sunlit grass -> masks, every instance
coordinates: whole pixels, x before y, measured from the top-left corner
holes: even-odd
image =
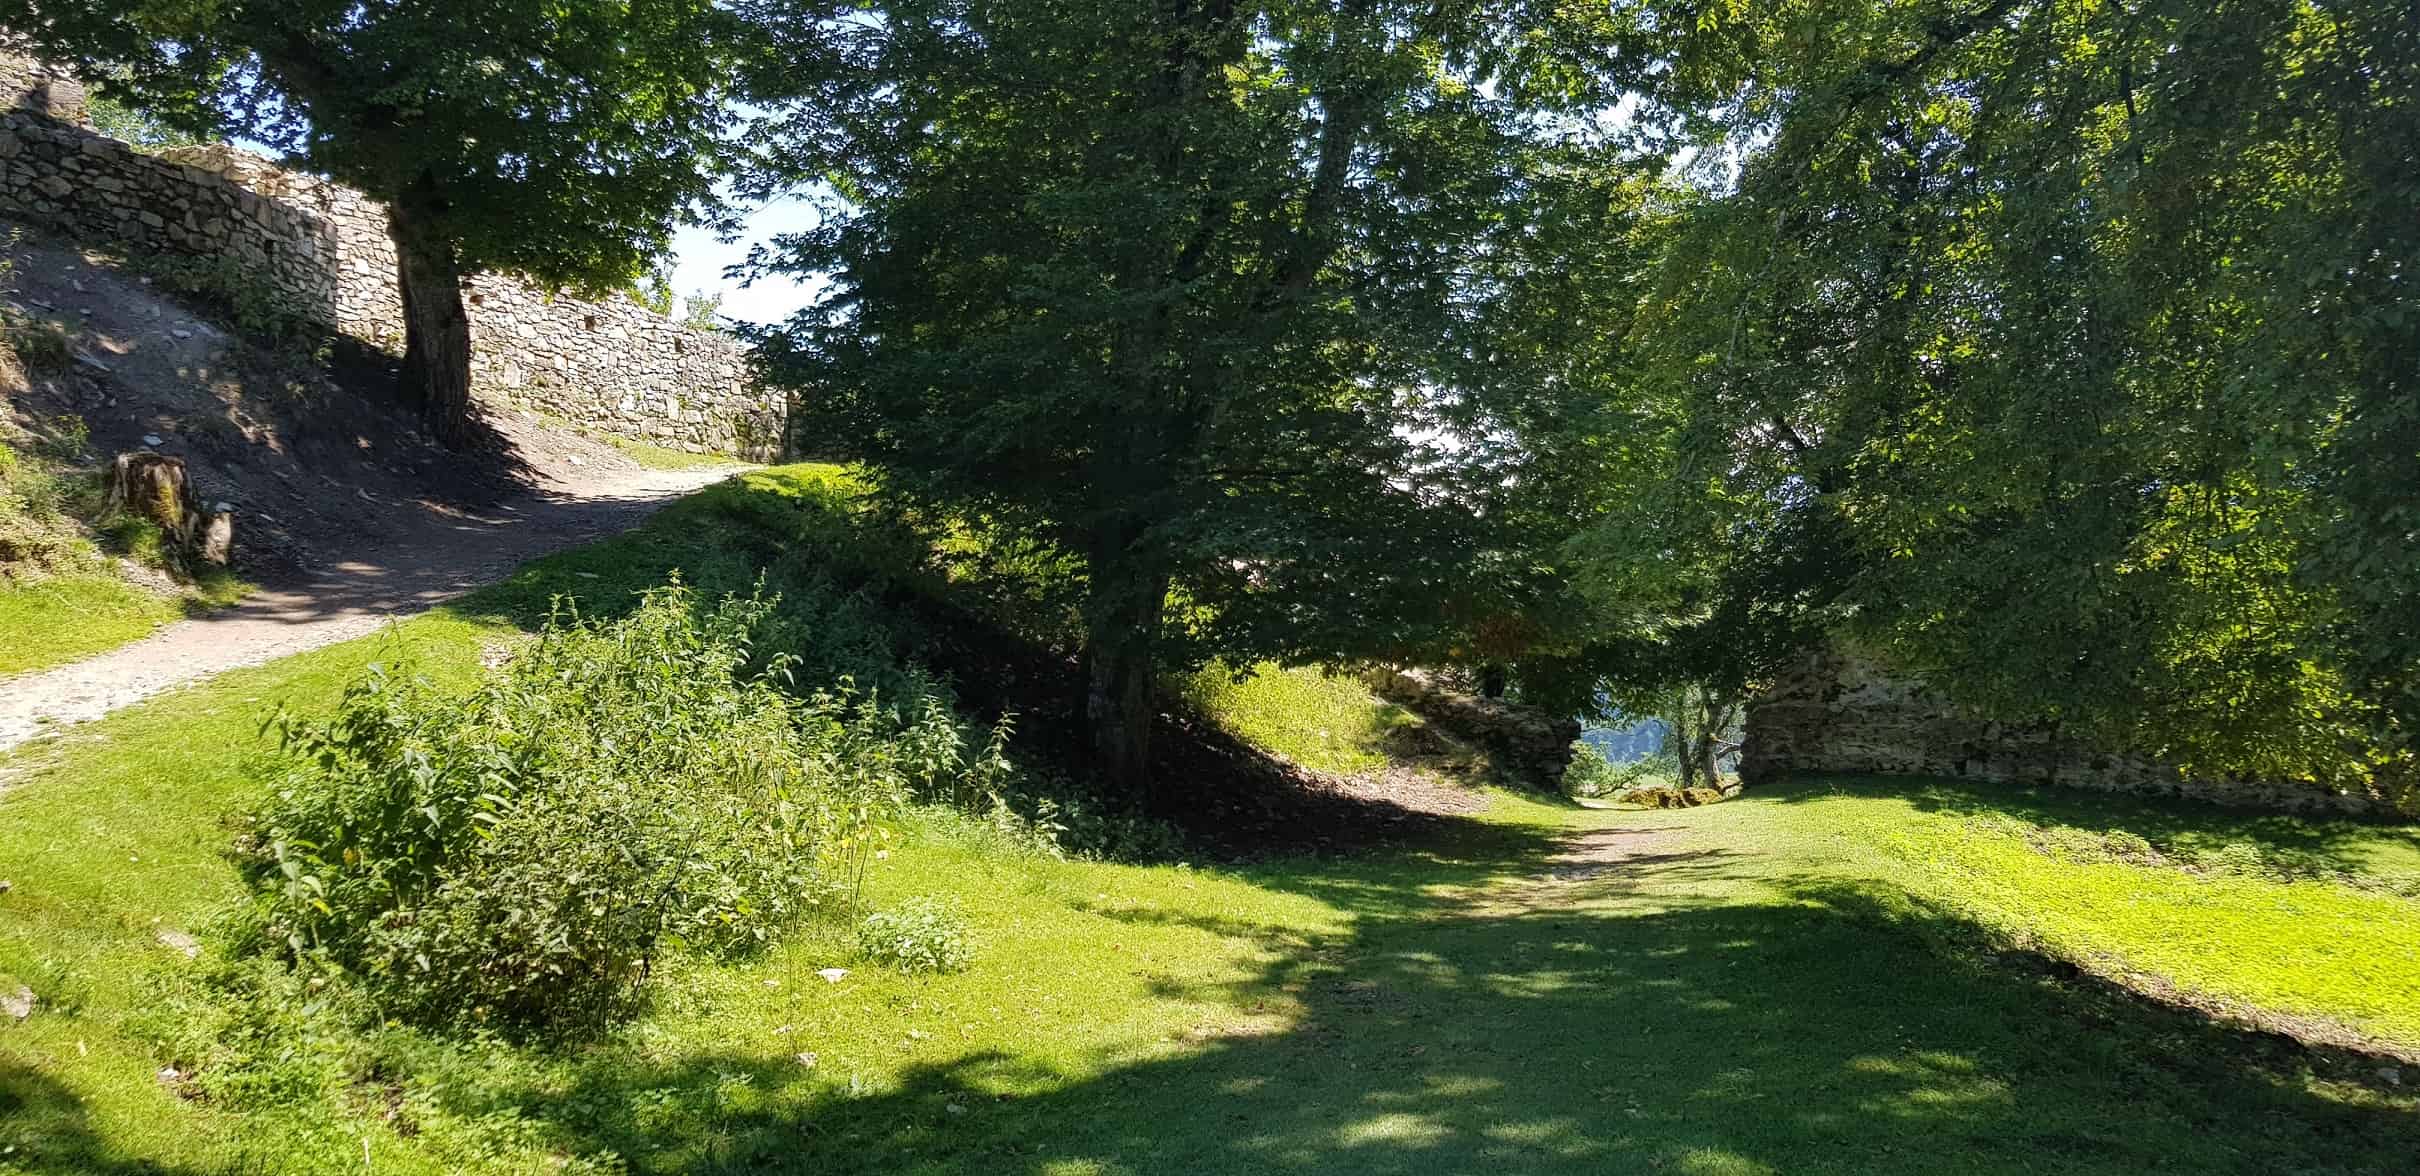
[[[1386,767],[1385,740],[1390,732],[1420,721],[1402,708],[1378,699],[1355,677],[1331,675],[1312,668],[1282,668],[1274,664],[1260,664],[1241,680],[1224,664],[1214,663],[1184,681],[1182,692],[1187,701],[1237,735],[1313,770],[1349,774]]]
[[[2296,819],[2180,804],[2155,806],[2096,796],[1875,780],[1792,785],[1780,799],[1755,794],[1703,819],[1730,837],[1762,844],[1784,838],[1807,855],[1867,870],[2024,943],[2117,976],[2138,975],[2198,996],[2289,1016],[2325,1018],[2420,1051],[2420,832],[2411,828]]]
[[[154,593],[105,572],[50,576],[25,583],[0,583],[0,675],[43,669],[83,658],[144,637],[158,626],[184,615],[177,598]]]

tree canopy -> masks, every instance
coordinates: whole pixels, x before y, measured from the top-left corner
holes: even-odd
[[[1723,545],[1765,553],[1752,564],[1698,559],[1710,596],[1800,615],[1874,645],[1993,714],[2047,720],[2205,772],[2408,783],[2420,700],[2420,406],[2412,276],[2419,256],[2420,23],[2393,3],[1863,0],[1765,10],[1638,6],[1639,27],[1663,36],[1648,116],[1704,152],[1661,268],[1607,351],[1652,463],[1612,486],[1583,549],[1605,596],[1636,603],[1674,564],[1641,555]],[[1779,545],[1820,575],[1773,578]]]
[[[757,109],[748,188],[822,192],[821,223],[759,247],[756,268],[821,280],[824,299],[760,341],[764,369],[904,507],[1022,548],[1067,571],[1096,767],[1131,786],[1147,782],[1156,677],[1202,661],[1460,661],[1558,707],[1683,697],[1704,735],[1758,683],[1821,641],[1866,644],[1979,708],[2208,771],[2410,786],[2420,722],[2420,218],[2420,20],[2390,0],[1829,0],[1771,6],[1680,0],[1485,5],[1376,0],[640,0],[584,6],[386,2],[0,4],[0,22],[193,125],[245,132],[392,202],[417,371],[467,370],[458,276],[485,267],[592,286],[629,283],[724,157],[728,77]]]
[[[388,203],[405,306],[407,382],[439,437],[460,442],[469,426],[469,330],[459,291],[465,275],[493,269],[543,283],[600,292],[629,284],[664,250],[683,211],[710,198],[733,112],[723,93],[745,26],[709,0],[610,0],[598,3],[491,3],[462,0],[236,0],[208,5],[162,0],[0,0],[0,25],[45,56],[74,66],[105,95],[127,99],[181,130],[265,142],[298,166],[331,176]]]
[[[1524,502],[1561,484],[1523,438],[1573,394],[1548,347],[1507,350],[1543,279],[1540,246],[1607,193],[1631,152],[1603,115],[1619,98],[1593,19],[1547,3],[1490,11],[1430,4],[899,0],[842,17],[835,59],[764,81],[803,100],[779,131],[793,154],[839,162],[827,222],[774,248],[773,269],[833,275],[834,295],[772,340],[774,368],[878,471],[889,491],[1064,550],[1079,563],[1088,714],[1099,770],[1134,785],[1146,779],[1154,676],[1167,665],[1215,654],[1331,661],[1438,645],[1551,590],[1520,529],[1542,516]],[[810,4],[764,3],[758,15],[795,28],[824,19]]]
[[[1695,698],[1702,727],[1816,641],[1865,642],[1994,714],[2039,719],[2207,772],[2293,775],[2347,785],[2409,775],[2420,704],[2420,403],[2413,399],[2417,32],[2406,8],[2379,0],[1840,0],[1769,8],[1648,0],[1597,7],[1390,4],[923,0],[837,7],[769,0],[750,12],[803,38],[757,88],[792,102],[770,139],[834,185],[827,221],[764,254],[768,268],[834,275],[833,297],[773,338],[774,361],[897,494],[1058,548],[1079,566],[1097,754],[1113,775],[1139,780],[1154,668],[1212,653],[1333,661],[1386,656],[1520,664],[1531,697],[1573,707],[1624,696]]]

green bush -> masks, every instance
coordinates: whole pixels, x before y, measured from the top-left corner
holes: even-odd
[[[670,948],[723,956],[753,949],[811,910],[848,905],[889,812],[922,774],[954,766],[933,749],[959,736],[942,711],[905,718],[847,690],[797,700],[779,688],[787,660],[754,658],[752,640],[775,606],[760,596],[704,608],[677,582],[610,627],[558,614],[535,643],[465,698],[377,670],[350,688],[328,721],[274,720],[294,766],[248,834],[247,872],[258,888],[254,945],[357,980],[382,1015],[422,1022],[536,1029],[597,1027],[632,1009],[657,956]]]
[[[908,973],[941,973],[961,971],[971,965],[974,952],[962,914],[955,907],[929,898],[910,899],[891,909],[869,915],[858,925],[858,944],[866,959]]]
[[[1571,797],[1598,798],[1614,792],[1623,782],[1619,771],[1592,744],[1582,741],[1573,743],[1571,760],[1563,777],[1563,788]]]
[[[58,571],[90,563],[91,544],[81,536],[67,512],[73,488],[42,452],[50,446],[38,444],[21,450],[0,439],[0,579]]]

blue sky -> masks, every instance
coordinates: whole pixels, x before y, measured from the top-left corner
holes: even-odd
[[[684,300],[699,290],[723,294],[722,315],[746,322],[768,324],[781,322],[814,297],[816,285],[783,278],[764,278],[746,287],[725,276],[728,268],[744,260],[751,246],[781,234],[811,227],[815,215],[811,204],[799,198],[782,198],[761,206],[747,216],[736,239],[726,243],[709,231],[690,227],[679,232],[673,241],[673,288]]]

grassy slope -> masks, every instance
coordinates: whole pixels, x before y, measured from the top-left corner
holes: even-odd
[[[739,460],[727,454],[698,454],[611,435],[601,435],[603,439],[645,468],[660,470],[681,470],[736,465]]]
[[[94,573],[51,577],[21,584],[0,583],[0,676],[68,663],[146,636],[158,626],[184,615],[176,600],[150,592],[111,574]]]
[[[711,500],[612,544],[539,562],[506,587],[371,639],[231,675],[0,764],[20,774],[0,801],[0,984],[29,983],[49,1007],[0,1039],[1,1172],[223,1171],[543,1171],[609,1150],[642,1171],[965,1172],[1352,1171],[2405,1172],[2420,1132],[2415,1104],[2252,1063],[2237,1033],[1944,951],[2006,928],[2016,907],[2077,888],[2055,870],[2027,895],[1978,884],[1953,847],[2033,829],[2133,828],[2179,855],[2251,839],[2282,863],[2354,865],[2373,897],[2420,872],[2408,837],[2148,807],[2101,819],[2079,802],[1942,790],[1910,797],[1860,785],[1804,786],[1686,813],[1590,812],[1507,797],[1438,844],[1369,860],[1295,860],[1233,871],[1060,862],[1006,853],[938,814],[874,878],[877,900],[924,893],[962,899],[984,950],[969,974],[917,980],[859,967],[831,932],[804,933],[761,961],[680,975],[662,1009],[626,1033],[584,1050],[457,1049],[398,1032],[340,1044],[382,1080],[245,1115],[177,1098],[159,1083],[145,1004],[186,965],[154,940],[159,928],[193,928],[234,891],[217,819],[258,789],[254,719],[273,700],[316,707],[365,661],[407,653],[436,677],[465,676],[557,589],[608,602],[677,564],[708,583],[746,576]],[[825,474],[750,476],[767,493],[710,495],[764,518],[812,497]],[[2195,918],[2253,922],[2291,886],[2223,892]],[[2073,921],[2132,943],[2159,928],[2094,922],[2079,890]],[[1628,854],[1547,874],[1553,853]],[[2346,907],[2335,930],[2391,936]],[[2154,891],[2176,867],[2123,865]],[[854,970],[836,985],[813,974],[834,964]]]
[[[1240,683],[1227,667],[1213,663],[1182,684],[1184,698],[1202,711],[1215,715],[1235,734],[1313,770],[1347,774],[1368,771],[1387,765],[1384,742],[1390,732],[1416,721],[1405,711],[1390,704],[1373,702],[1368,691],[1354,677],[1333,677],[1312,669],[1283,669],[1271,663],[1258,666]]]
[[[22,582],[0,581],[0,676],[46,669],[103,653],[150,635],[159,626],[235,602],[253,589],[251,585],[221,571],[172,595],[159,593],[104,570],[53,575]]]
[[[2331,1020],[2366,1035],[2420,1050],[2420,830],[2253,815],[2060,792],[1869,780],[1799,783],[1708,820],[1726,840],[1786,851],[1865,878],[1892,881],[1926,900],[2030,945],[2112,976],[2140,976],[2214,1003],[2294,1018]]]

